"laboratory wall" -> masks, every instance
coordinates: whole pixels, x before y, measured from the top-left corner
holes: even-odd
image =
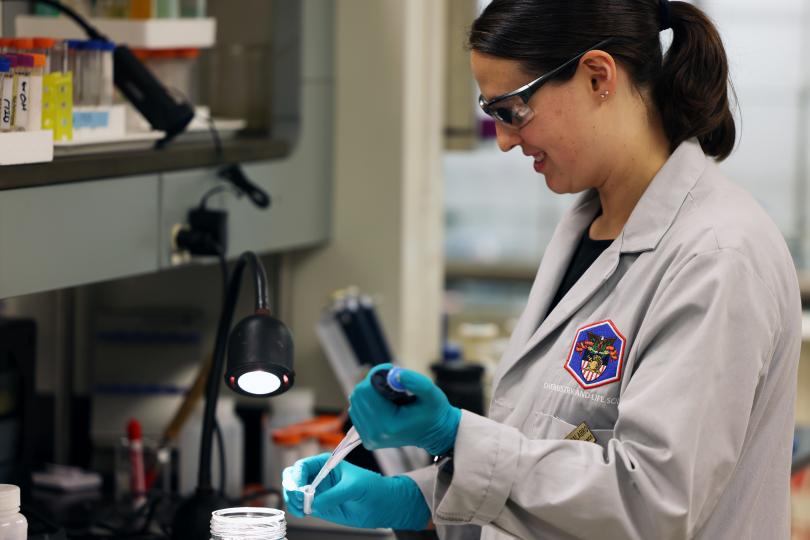
[[[423,370],[440,355],[440,327],[443,267],[442,220],[443,190],[440,161],[441,100],[443,80],[444,1],[422,0],[403,2],[396,0],[338,0],[335,5],[335,90],[334,173],[331,240],[323,249],[291,255],[291,286],[289,291],[290,321],[296,333],[296,342],[306,381],[317,388],[319,403],[338,406],[346,401],[335,384],[312,327],[333,290],[354,284],[378,300],[380,315],[395,354],[404,365]]]

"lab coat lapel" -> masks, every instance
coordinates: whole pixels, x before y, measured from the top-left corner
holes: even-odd
[[[498,369],[499,374],[504,374],[525,354],[526,344],[537,336],[538,329],[560,284],[583,233],[593,220],[599,208],[599,201],[596,191],[589,191],[582,194],[562,219],[544,253],[523,316],[513,332],[509,346]]]
[[[663,236],[672,224],[684,201],[706,167],[706,158],[698,142],[693,139],[681,144],[655,177],[637,205],[620,235],[598,258],[552,311],[546,316],[550,303],[556,293],[575,249],[585,229],[594,219],[599,208],[599,200],[595,191],[586,192],[562,221],[544,254],[525,312],[515,332],[498,371],[495,384],[518,362],[584,305],[617,270],[621,254],[638,253],[655,249]]]
[[[537,345],[563,323],[595,294],[610,277],[618,266],[621,242],[621,236],[611,244],[597,259],[580,278],[539,325],[536,331],[526,343],[517,359],[518,360],[527,354]],[[549,297],[549,301],[556,292],[556,287]],[[584,227],[580,234],[584,232]]]

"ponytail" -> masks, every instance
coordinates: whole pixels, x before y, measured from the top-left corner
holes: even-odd
[[[736,134],[735,122],[730,108],[729,95],[728,60],[719,34],[713,23],[701,10],[690,4],[682,1],[672,1],[670,5],[670,20],[674,36],[668,52],[664,58],[662,70],[653,91],[655,102],[660,112],[664,129],[674,149],[683,141],[696,137],[705,153],[721,161],[730,155],[734,147]]]

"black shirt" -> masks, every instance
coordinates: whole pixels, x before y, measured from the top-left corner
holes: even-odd
[[[612,244],[613,240],[594,240],[589,237],[589,227],[586,228],[573,256],[567,270],[548,310],[547,314],[551,312],[554,308],[604,250]]]

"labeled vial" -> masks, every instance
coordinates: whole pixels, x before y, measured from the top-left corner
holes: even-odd
[[[286,540],[286,526],[285,513],[281,510],[266,508],[241,507],[213,511],[210,523],[211,540]]]
[[[5,57],[0,57],[0,131],[5,132],[11,131],[13,127],[14,95],[14,75],[12,70],[14,62],[11,58]]]
[[[34,60],[34,65],[30,77],[29,103],[28,122],[26,128],[27,131],[38,131],[42,129],[43,84],[46,62],[46,55],[34,53],[30,55]]]
[[[13,129],[16,131],[24,131],[28,128],[31,103],[31,77],[34,69],[35,61],[33,55],[25,54],[7,55],[16,60],[16,66],[12,65],[12,70],[14,74],[14,96],[12,101],[14,105],[13,122]]]
[[[20,512],[20,488],[14,485],[0,484],[0,540],[27,540],[27,520]]]

